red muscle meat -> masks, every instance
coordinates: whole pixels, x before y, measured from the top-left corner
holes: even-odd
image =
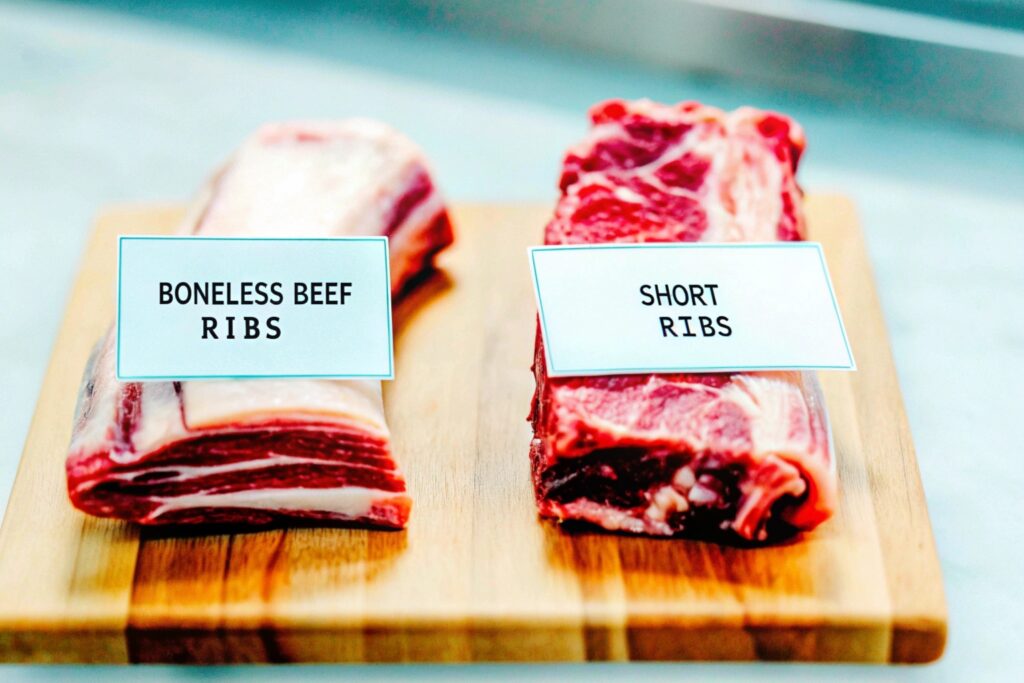
[[[404,527],[411,504],[400,469],[392,456],[379,382],[348,380],[245,380],[170,382],[117,382],[115,372],[115,336],[112,330],[96,349],[83,382],[66,467],[71,502],[86,513],[150,524],[262,524],[281,521],[350,522],[387,527]],[[433,267],[433,256],[452,242],[452,232],[443,200],[433,184],[423,156],[411,142],[383,124],[362,120],[265,125],[210,182],[182,225],[181,234],[292,236],[380,235],[389,236],[393,294],[398,297]]]
[[[542,336],[538,333],[534,366],[536,388],[530,420],[534,431],[530,452],[539,513],[558,520],[579,520],[617,531],[658,535],[766,541],[816,526],[833,514],[836,484],[826,412],[814,374],[798,372],[630,375],[564,378],[547,377]],[[806,235],[795,172],[805,142],[798,124],[780,115],[744,107],[730,113],[692,102],[672,106],[614,100],[591,109],[592,129],[585,140],[567,152],[560,181],[562,194],[545,234],[545,244],[629,242],[800,240]]]

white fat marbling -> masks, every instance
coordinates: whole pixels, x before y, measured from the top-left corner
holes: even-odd
[[[289,465],[308,464],[334,466],[342,464],[349,468],[377,469],[370,465],[355,463],[345,463],[335,460],[275,454],[267,457],[242,460],[226,464],[197,466],[175,465],[157,466],[104,475],[105,479],[116,479],[126,481],[137,480],[153,473],[159,472],[167,475],[152,483],[163,483],[173,481],[184,481],[232,472],[250,471]]]
[[[325,512],[348,518],[356,518],[366,515],[375,504],[405,495],[392,492],[360,487],[340,487],[336,488],[302,488],[256,489],[227,493],[200,493],[155,499],[161,504],[150,513],[149,518],[155,518],[173,511],[204,507],[242,508],[264,510],[293,510]]]

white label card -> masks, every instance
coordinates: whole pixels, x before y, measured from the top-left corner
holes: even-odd
[[[394,375],[388,243],[386,237],[304,238],[243,238],[120,236],[118,248],[117,376],[119,380],[186,380],[224,378],[307,377],[391,379]]]
[[[685,243],[576,245],[532,247],[529,252],[549,374],[553,376],[574,376],[647,373],[803,369],[855,370],[855,366],[820,244],[810,242],[777,243]]]

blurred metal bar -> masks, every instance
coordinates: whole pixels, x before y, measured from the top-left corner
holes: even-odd
[[[785,0],[765,3],[752,0],[531,0],[504,2],[490,0],[413,0],[407,9],[426,21],[486,36],[539,40],[549,44],[624,57],[672,69],[725,74],[761,84],[809,93],[856,104],[879,105],[917,113],[936,114],[1024,131],[1024,32],[870,5],[832,0]]]

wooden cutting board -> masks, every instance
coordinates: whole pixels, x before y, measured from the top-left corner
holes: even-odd
[[[397,379],[384,388],[387,416],[415,503],[410,527],[402,532],[305,528],[211,535],[175,535],[82,515],[67,501],[63,465],[78,386],[89,350],[113,317],[116,234],[168,232],[181,216],[179,207],[119,207],[103,212],[89,244],[50,361],[0,536],[0,660],[62,662],[302,662],[672,660],[838,660],[876,662],[924,662],[940,657],[945,642],[946,614],[941,577],[919,474],[863,238],[850,203],[839,196],[818,196],[807,201],[813,239],[822,241],[860,371],[822,374],[837,450],[841,492],[839,514],[812,534],[776,548],[738,549],[697,542],[566,532],[536,517],[529,476],[527,412],[532,391],[531,363],[535,314],[525,249],[538,241],[550,207],[465,205],[454,210],[459,243],[440,260],[445,271],[396,310]]]

